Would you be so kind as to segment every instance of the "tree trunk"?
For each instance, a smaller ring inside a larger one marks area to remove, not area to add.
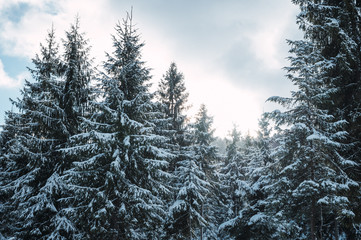
[[[200,240],[203,240],[203,226],[201,225]],[[203,203],[202,201],[201,208],[201,215],[203,218]]]
[[[335,240],[339,240],[339,229],[337,217],[335,217]]]
[[[311,236],[311,240],[315,240],[316,238],[315,223],[316,211],[315,196],[312,196],[311,205],[311,213],[310,226]],[[314,181],[315,177],[315,169],[313,160],[311,160],[311,167],[310,165],[311,171],[311,180]],[[311,148],[312,146],[312,141],[311,143]]]
[[[311,215],[310,224],[311,230],[310,228],[311,232],[311,240],[315,240],[316,239],[315,236],[316,235],[315,232],[315,214],[316,216],[315,211],[316,211],[315,206],[315,199],[316,198],[312,197],[311,206]]]
[[[191,212],[189,208],[189,220],[188,218],[189,224],[189,239],[192,240],[192,234],[191,219]]]
[[[320,239],[322,240],[323,238],[323,229],[322,231],[323,225],[323,219],[322,204],[320,207]]]

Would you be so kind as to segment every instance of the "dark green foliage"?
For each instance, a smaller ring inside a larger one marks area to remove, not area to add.
[[[212,118],[207,115],[207,111],[204,105],[202,105],[195,123],[192,127],[192,131],[187,131],[183,138],[188,141],[188,145],[182,145],[179,152],[179,156],[175,166],[174,174],[175,180],[174,186],[176,190],[175,201],[170,205],[168,217],[166,220],[166,234],[165,239],[186,239],[199,238],[216,239],[216,223],[214,214],[217,201],[215,194],[216,187],[217,189],[215,171],[213,164],[216,159],[216,148],[210,145],[213,140],[213,131],[211,128]]]
[[[279,200],[275,206],[276,214],[282,212],[285,221],[290,220],[294,221],[294,237],[301,239],[331,238],[333,236],[337,237],[343,224],[355,216],[350,207],[348,196],[348,190],[358,186],[356,182],[349,178],[347,174],[343,169],[355,166],[355,162],[344,158],[341,153],[347,147],[341,142],[347,134],[343,129],[346,120],[338,120],[326,110],[322,108],[325,103],[332,101],[333,94],[338,88],[328,83],[329,78],[324,74],[329,69],[335,67],[335,62],[325,60],[314,44],[306,41],[290,42],[291,52],[296,55],[290,58],[291,66],[287,68],[289,78],[299,89],[293,93],[291,98],[274,97],[269,100],[280,103],[289,109],[285,112],[275,111],[270,114],[278,126],[284,125],[291,126],[281,132],[280,145],[275,151],[279,172],[275,176],[274,190],[277,194],[274,198]]]
[[[208,114],[206,107],[202,104],[194,123],[190,124],[185,113],[188,94],[186,90],[183,75],[173,62],[161,80],[155,94],[150,93],[150,71],[142,60],[141,51],[144,46],[133,24],[131,15],[116,25],[112,52],[102,66],[103,70],[98,72],[96,82],[90,60],[88,42],[80,31],[78,18],[63,39],[64,53],[59,55],[53,29],[49,32],[46,45],[41,45],[41,52],[33,60],[33,68],[29,68],[33,80],[26,81],[20,98],[12,102],[16,110],[7,112],[0,136],[0,238],[21,239],[297,239],[357,239],[361,238],[361,128],[361,1],[309,0],[291,0],[301,8],[296,22],[304,33],[304,40],[289,41],[291,57],[286,77],[296,86],[290,97],[272,97],[268,99],[285,107],[283,111],[276,110],[262,116],[257,137],[242,136],[235,127],[232,131],[223,161],[219,160],[217,149],[212,144],[214,140],[212,126],[213,119]],[[94,79],[95,88],[91,87]]]
[[[5,145],[5,153],[2,158],[2,163],[4,167],[6,178],[1,187],[1,191],[6,193],[6,200],[4,206],[7,210],[7,224],[11,225],[10,229],[6,231],[6,235],[13,236],[22,239],[60,239],[65,238],[74,230],[72,225],[64,216],[61,203],[59,201],[64,190],[64,185],[59,176],[63,168],[61,158],[58,150],[66,141],[67,128],[63,122],[64,112],[60,105],[62,97],[64,83],[61,79],[63,75],[61,61],[58,55],[58,46],[55,41],[53,28],[48,35],[46,46],[41,45],[41,54],[36,56],[33,60],[35,68],[29,69],[35,81],[34,83],[26,81],[22,94],[22,99],[13,102],[20,112],[8,112],[6,124],[2,133],[2,138],[9,138]]]
[[[184,77],[182,73],[178,71],[176,64],[172,62],[168,70],[161,80],[158,87],[158,92],[157,90],[159,100],[164,106],[165,116],[171,119],[171,124],[170,128],[176,131],[180,131],[185,121],[185,116],[181,114],[186,108],[186,104],[188,96],[188,93],[185,92],[186,90],[184,82]]]
[[[169,156],[167,151],[159,147],[165,138],[155,134],[153,121],[155,117],[159,115],[155,110],[157,109],[148,90],[149,71],[141,59],[141,52],[142,44],[131,20],[129,14],[122,24],[116,25],[116,34],[113,38],[114,53],[107,55],[107,60],[104,64],[105,72],[100,75],[98,87],[101,101],[90,102],[91,108],[97,110],[83,120],[82,127],[89,131],[72,137],[72,144],[69,148],[63,149],[64,153],[77,158],[73,168],[66,172],[65,178],[70,185],[75,199],[75,206],[71,211],[74,220],[86,239],[155,239],[159,238],[165,211],[164,196],[168,194],[167,184],[169,180],[164,170],[167,166],[167,161],[163,160]]]
[[[79,118],[87,114],[87,106],[90,99],[90,82],[92,74],[91,62],[89,60],[89,49],[87,41],[83,33],[80,32],[79,19],[76,17],[75,23],[71,25],[71,30],[66,32],[66,37],[63,41],[65,51],[62,69],[65,83],[60,106],[64,111],[66,115],[66,124],[68,132],[68,136],[71,136],[80,132],[79,126],[80,120]]]
[[[330,0],[318,1],[308,0],[310,1],[292,1],[296,4],[300,6],[301,12],[298,17],[298,22],[305,35],[306,39],[311,41],[324,60],[332,63],[332,67],[324,68],[322,73],[326,84],[335,88],[335,90],[330,96],[330,101],[322,103],[322,108],[328,110],[330,114],[337,120],[342,120],[346,121],[343,130],[347,132],[347,136],[341,142],[347,144],[347,148],[342,149],[340,153],[344,158],[354,161],[357,165],[344,169],[351,178],[359,182],[361,178],[360,160],[361,153],[360,149],[361,138],[360,131],[361,127],[360,100],[361,83],[360,79],[361,63],[361,58],[360,51],[361,47],[360,8],[361,6],[359,1],[334,1]],[[353,221],[349,225],[347,232],[349,232],[351,238],[356,238],[356,232],[359,232],[361,220],[359,212],[360,192],[360,188],[353,188],[349,196],[353,205],[354,212],[356,215]]]
[[[242,138],[235,127],[230,134],[231,139],[228,144],[227,149],[227,154],[221,171],[223,178],[224,191],[226,191],[226,209],[229,211],[223,216],[223,221],[219,228],[221,238],[248,239],[277,239],[278,237],[273,234],[276,230],[276,218],[270,210],[270,205],[267,201],[268,196],[272,193],[271,185],[274,172],[272,172],[272,160],[270,156],[270,140],[268,124],[264,116],[259,123],[260,128],[257,139],[248,135]]]

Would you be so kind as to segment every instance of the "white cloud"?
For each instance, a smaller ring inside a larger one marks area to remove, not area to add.
[[[296,31],[298,30],[294,21],[296,13],[296,6],[291,7],[285,4],[282,5],[279,4],[280,8],[273,11],[273,14],[268,13],[268,15],[263,17],[259,19],[258,27],[246,33],[246,35],[250,42],[251,49],[255,57],[263,62],[264,66],[269,69],[278,70],[285,66],[285,56],[286,52],[282,51],[282,47],[286,45],[285,39],[291,37],[286,35],[288,29],[290,25],[294,25]]]
[[[8,8],[9,6],[13,6],[18,4],[24,1],[20,0],[11,0],[13,1],[5,0],[0,0],[0,10],[2,10]]]
[[[22,74],[18,75],[16,79],[14,79],[8,76],[9,75],[5,72],[3,64],[1,60],[0,61],[0,87],[5,88],[17,88],[21,85],[24,74]]]
[[[186,85],[190,95],[190,101],[194,106],[190,114],[194,114],[201,103],[206,103],[210,114],[214,115],[214,124],[219,136],[231,129],[234,122],[244,131],[257,129],[257,119],[260,115],[266,98],[258,88],[269,89],[283,81],[281,76],[279,82],[264,80],[266,74],[279,72],[283,76],[282,69],[287,52],[280,50],[280,43],[284,44],[289,26],[294,23],[295,12],[289,1],[281,0],[271,2],[267,0],[247,1],[201,1],[196,3],[189,1],[178,3],[155,1],[124,1],[108,0],[100,1],[78,0],[0,0],[0,47],[3,53],[12,56],[32,58],[39,50],[39,43],[45,40],[47,31],[53,22],[56,31],[56,35],[61,46],[60,38],[64,38],[64,33],[74,21],[75,16],[79,13],[81,30],[85,32],[90,44],[92,55],[96,57],[95,64],[104,59],[104,52],[112,52],[111,34],[115,33],[114,26],[134,4],[134,19],[142,39],[146,44],[142,52],[148,67],[152,67],[153,81],[157,83],[167,69],[171,61],[175,61],[185,76]],[[16,22],[1,16],[3,10],[20,3],[27,3],[26,9]],[[0,64],[0,87],[20,86],[20,79],[10,79]],[[264,71],[263,75],[257,72]]]
[[[214,122],[213,126],[216,130],[215,134],[218,136],[225,137],[232,128],[233,124],[237,124],[242,133],[246,133],[249,131],[252,135],[258,127],[258,119],[263,112],[262,96],[258,93],[237,87],[229,81],[223,73],[216,69],[208,69],[200,64],[197,65],[195,62],[188,62],[179,65],[179,69],[184,69],[185,74],[186,86],[189,91],[189,102],[192,103],[192,107],[189,111],[189,116],[194,116],[198,111],[201,104],[206,104],[209,111],[209,114],[214,116]]]
[[[0,45],[5,55],[32,58],[39,49],[39,43],[44,42],[47,31],[53,23],[59,43],[61,44],[60,38],[65,38],[64,32],[69,29],[70,25],[74,22],[75,17],[79,14],[80,18],[81,31],[86,32],[86,37],[90,39],[90,45],[94,46],[92,50],[94,55],[104,55],[104,50],[98,50],[104,46],[104,41],[110,44],[110,35],[116,20],[110,16],[116,14],[109,14],[109,7],[102,1],[91,1],[81,0],[77,1],[69,0],[61,0],[54,4],[54,1],[42,0],[18,0],[7,2],[5,6],[11,9],[11,6],[16,6],[19,2],[28,4],[25,10],[19,21],[12,21],[11,19],[4,17],[0,21],[0,29],[2,33],[0,36]],[[0,11],[6,7],[2,6]]]

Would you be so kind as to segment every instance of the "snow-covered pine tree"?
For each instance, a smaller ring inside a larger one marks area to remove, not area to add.
[[[171,119],[171,128],[175,130],[180,131],[183,125],[186,118],[183,112],[187,107],[185,104],[187,103],[188,95],[186,91],[183,74],[179,71],[175,63],[172,62],[169,68],[159,83],[158,88],[157,95],[160,102],[165,105],[165,113],[167,117]]]
[[[150,77],[149,70],[141,58],[141,50],[144,44],[140,42],[139,36],[132,22],[132,16],[128,14],[122,23],[118,23],[116,27],[116,33],[113,37],[113,44],[114,50],[112,54],[107,54],[107,60],[104,64],[104,73],[100,75],[99,82],[100,102],[91,101],[91,107],[97,110],[90,116],[84,118],[82,127],[88,130],[72,137],[73,146],[63,150],[80,158],[66,174],[67,179],[75,196],[75,206],[72,211],[74,219],[84,234],[84,239],[159,239],[165,213],[163,198],[168,193],[167,184],[167,174],[164,170],[168,167],[168,163],[162,159],[168,157],[168,153],[163,149],[158,147],[164,138],[154,134],[154,118],[157,114],[155,105],[149,92],[149,83]]]
[[[59,176],[61,174],[62,164],[60,160],[60,155],[57,151],[60,145],[66,141],[66,128],[63,123],[64,113],[59,106],[62,99],[63,80],[59,79],[62,75],[61,68],[62,64],[58,55],[58,45],[55,40],[54,29],[50,29],[45,46],[41,44],[41,53],[33,59],[34,69],[29,69],[35,82],[26,82],[22,93],[22,98],[13,102],[20,112],[7,112],[7,117],[2,136],[8,140],[5,146],[5,152],[1,159],[6,180],[1,187],[2,196],[6,196],[6,203],[3,205],[6,211],[3,218],[6,222],[5,226],[11,226],[3,235],[20,239],[65,239],[72,238],[73,226],[62,214],[62,205],[59,201],[64,187],[63,183]]]
[[[161,80],[158,86],[157,97],[158,101],[162,104],[161,108],[164,115],[163,120],[158,125],[157,129],[160,134],[165,136],[169,138],[168,149],[172,151],[175,157],[168,162],[170,162],[169,171],[171,172],[173,171],[179,155],[180,148],[185,145],[184,136],[184,132],[186,128],[186,116],[183,111],[187,109],[186,102],[187,104],[188,94],[186,91],[184,80],[184,76],[178,69],[175,63],[172,62],[169,68]]]
[[[1,146],[0,155],[0,215],[3,216],[0,222],[0,233],[3,238],[6,236],[13,236],[15,226],[16,222],[15,216],[11,214],[14,210],[14,206],[11,200],[11,196],[13,193],[12,189],[7,185],[17,176],[12,173],[13,169],[16,162],[8,157],[9,148],[12,146],[11,140],[15,139],[16,130],[14,126],[16,122],[19,122],[18,118],[20,114],[15,114],[11,111],[6,112],[5,124],[3,125],[3,129],[0,134],[0,148]]]
[[[66,36],[63,40],[64,53],[62,63],[62,77],[64,82],[64,86],[62,90],[62,97],[60,102],[60,106],[64,113],[63,124],[65,128],[66,141],[58,147],[58,151],[61,155],[60,161],[61,165],[60,171],[62,180],[65,181],[64,172],[71,168],[72,163],[79,160],[82,156],[75,156],[64,150],[72,146],[71,138],[76,135],[87,131],[82,125],[83,119],[91,114],[94,110],[89,106],[91,101],[94,101],[95,97],[94,90],[92,86],[92,80],[94,80],[94,70],[90,56],[90,47],[86,38],[85,33],[81,32],[79,16],[76,16],[74,23],[70,25],[70,29],[65,32]],[[66,225],[69,221],[66,219],[72,219],[72,211],[74,203],[74,197],[69,186],[70,185],[66,185],[66,189],[63,191],[61,201],[63,207],[62,216],[59,220],[59,225]],[[72,226],[74,233],[76,230],[76,235],[70,236],[75,239],[82,239],[84,233],[79,231],[76,226]],[[72,223],[77,221],[73,219]]]
[[[176,166],[178,162],[187,158],[189,153],[189,147],[191,143],[190,133],[186,121],[186,116],[183,111],[188,107],[186,105],[188,97],[188,93],[186,91],[184,80],[184,76],[178,69],[175,63],[172,62],[169,68],[159,83],[156,94],[163,117],[157,120],[156,132],[165,137],[167,140],[165,147],[170,154],[171,152],[171,157],[167,159],[169,165],[167,170],[170,175],[169,183],[171,191],[166,201],[166,204],[169,211],[164,223],[165,229],[162,238],[167,239],[172,238],[177,239],[173,221],[173,213],[170,209],[176,200],[180,185],[175,173]],[[184,235],[180,234],[178,237],[181,239]]]
[[[196,117],[196,121],[193,127],[194,135],[194,140],[193,147],[195,155],[195,159],[200,168],[200,170],[204,172],[206,177],[205,180],[210,183],[209,192],[205,197],[205,201],[201,203],[201,214],[207,221],[205,228],[201,227],[200,239],[216,239],[217,234],[218,218],[216,213],[219,209],[220,206],[218,197],[219,187],[219,181],[215,166],[218,158],[216,147],[211,143],[216,139],[213,137],[214,129],[212,129],[213,117],[209,116],[206,106],[202,104]]]
[[[222,189],[224,193],[224,212],[222,222],[219,229],[220,235],[223,238],[229,238],[236,235],[235,231],[232,228],[236,225],[233,220],[237,217],[241,207],[242,199],[241,193],[245,192],[243,191],[245,184],[244,180],[245,180],[244,158],[240,152],[241,134],[235,125],[229,134],[230,140],[227,139],[226,155],[224,159],[223,165],[220,170],[220,174],[222,182]]]
[[[66,134],[70,136],[80,133],[85,129],[80,129],[79,125],[81,124],[81,117],[87,116],[91,110],[88,107],[88,102],[95,96],[92,96],[91,80],[94,72],[90,58],[90,48],[88,45],[88,41],[85,37],[85,34],[80,31],[80,21],[78,16],[77,16],[74,24],[71,24],[69,31],[66,31],[66,38],[62,40],[65,51],[63,55],[63,68],[62,70],[65,84],[61,101],[61,106],[65,113],[65,122],[67,131]]]
[[[278,239],[278,237],[272,235],[277,227],[278,227],[269,205],[273,205],[267,202],[268,196],[274,193],[273,192],[272,186],[275,173],[274,168],[274,162],[271,153],[271,145],[273,141],[270,135],[271,130],[269,126],[269,122],[265,115],[263,114],[258,124],[259,128],[257,137],[253,139],[246,156],[248,160],[246,175],[247,180],[249,184],[249,191],[247,195],[247,204],[242,209],[239,214],[246,225],[251,238],[255,239]]]
[[[272,183],[273,172],[270,148],[270,130],[268,126],[268,121],[263,114],[259,124],[259,129],[257,138],[250,137],[249,135],[241,139],[235,128],[231,134],[232,140],[228,146],[227,158],[229,162],[223,167],[222,172],[226,180],[224,186],[230,186],[234,185],[233,189],[228,187],[228,196],[228,205],[234,205],[235,211],[230,211],[230,214],[224,219],[225,221],[220,227],[220,233],[223,238],[246,239],[272,239],[272,234],[275,230],[274,217],[268,208],[267,197],[273,190],[269,187]],[[237,170],[237,166],[239,169],[237,174],[239,177],[232,177],[231,169]],[[233,203],[236,199],[237,203]]]
[[[331,95],[332,101],[321,107],[328,110],[337,120],[344,120],[347,122],[343,128],[348,134],[342,141],[349,146],[340,152],[341,156],[354,161],[359,164],[350,168],[343,168],[356,181],[361,182],[361,110],[360,106],[361,98],[361,54],[361,29],[360,25],[361,17],[361,1],[340,1],[324,0],[320,1],[312,0],[293,0],[294,3],[300,6],[300,13],[297,20],[300,27],[304,32],[305,39],[312,41],[324,59],[333,63],[332,67],[324,70],[328,81],[324,84],[335,86],[335,91]],[[354,206],[353,208],[356,215],[352,224],[349,224],[349,238],[361,238],[361,228],[360,195],[361,197],[360,188],[350,193],[351,201]],[[358,232],[359,236],[355,236],[356,232]]]
[[[295,55],[289,58],[291,66],[286,68],[288,72],[287,76],[298,88],[290,98],[280,97],[272,97],[268,100],[284,105],[288,109],[283,112],[277,110],[270,113],[270,117],[274,120],[277,126],[287,126],[281,132],[279,140],[279,146],[275,152],[278,173],[275,177],[276,182],[272,184],[273,195],[268,196],[268,202],[273,203],[274,216],[280,219],[279,238],[286,239],[337,239],[343,233],[348,221],[356,215],[351,209],[348,193],[351,189],[358,186],[356,182],[350,179],[343,169],[355,166],[355,162],[343,158],[340,153],[345,145],[341,143],[346,133],[342,130],[345,120],[338,120],[323,107],[332,101],[332,95],[337,89],[330,81],[326,73],[335,66],[334,62],[324,58],[316,45],[309,41],[288,41],[291,46],[290,52]]]
[[[182,157],[177,163],[173,174],[178,181],[175,186],[177,190],[177,193],[175,197],[175,202],[170,206],[166,224],[166,235],[163,239],[190,239],[199,238],[201,228],[203,228],[207,225],[207,221],[201,213],[202,206],[206,200],[206,197],[209,193],[210,183],[206,180],[206,176],[200,167],[198,162],[194,158],[195,153],[191,147],[186,148],[184,146],[181,151]]]
[[[203,106],[200,111],[196,122],[191,130],[185,131],[184,140],[185,144],[181,147],[180,156],[176,164],[174,172],[174,176],[177,180],[175,186],[177,190],[175,201],[170,207],[166,227],[167,233],[165,239],[191,239],[195,238],[214,239],[216,228],[213,220],[214,216],[211,214],[214,209],[208,203],[214,203],[210,200],[213,194],[212,189],[216,185],[209,182],[215,178],[212,166],[212,162],[216,157],[216,152],[215,147],[209,145],[213,139],[211,127],[212,120],[207,114],[205,106]]]
[[[271,129],[269,121],[266,116],[265,114],[262,114],[261,118],[258,123],[259,130],[257,132],[256,145],[258,150],[257,155],[257,159],[258,159],[255,165],[258,166],[262,165],[265,166],[269,163],[272,162],[271,153],[271,145],[273,140],[272,139],[271,133],[272,129]]]

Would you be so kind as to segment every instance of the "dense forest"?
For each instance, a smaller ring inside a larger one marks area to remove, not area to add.
[[[184,74],[172,62],[153,93],[150,89],[150,69],[142,59],[143,42],[129,14],[117,24],[112,38],[113,51],[106,54],[106,59],[97,69],[90,55],[90,44],[81,30],[78,17],[60,42],[51,27],[39,53],[32,59],[33,67],[29,69],[33,79],[25,82],[20,98],[12,101],[15,109],[7,112],[4,126],[0,134],[0,239],[238,239],[300,239],[308,240],[325,239],[361,239],[361,2],[354,0],[291,0],[301,9],[296,21],[304,35],[302,40],[288,40],[290,49],[289,66],[285,67],[286,77],[296,87],[289,97],[270,97],[268,101],[279,103],[283,110],[267,112],[260,116],[258,135],[254,137],[241,134],[236,126],[230,131],[224,151],[219,151],[213,135],[212,118],[203,104],[192,122],[187,114],[188,98]]]

